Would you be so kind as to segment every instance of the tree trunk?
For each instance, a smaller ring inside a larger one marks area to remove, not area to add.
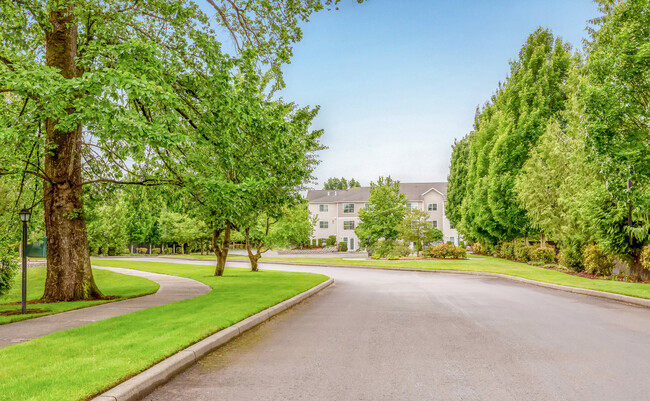
[[[230,223],[227,222],[223,230],[224,234],[224,238],[221,244],[218,243],[218,238],[221,230],[213,230],[213,246],[217,259],[217,263],[215,272],[215,276],[223,276],[230,244],[230,229],[231,231]]]
[[[245,244],[251,265],[251,272],[259,272],[258,266],[258,262],[261,257],[261,249],[264,247],[264,243],[259,243],[256,247],[256,254],[252,253],[252,248],[250,242],[250,230],[248,227],[245,232],[246,236],[245,240],[247,240]]]
[[[82,127],[78,126],[69,131],[56,130],[58,120],[47,118],[45,124],[47,147],[52,150],[45,153],[44,171],[48,179],[44,184],[44,205],[48,255],[47,260],[47,273],[43,298],[46,302],[79,300],[103,297],[94,281],[90,264],[82,196],[81,157]],[[51,31],[46,33],[46,65],[58,69],[63,77],[69,79],[82,76],[82,72],[77,68],[75,59],[77,55],[77,29],[73,13],[73,6],[69,5],[50,11]],[[74,112],[72,106],[66,110],[69,114]]]

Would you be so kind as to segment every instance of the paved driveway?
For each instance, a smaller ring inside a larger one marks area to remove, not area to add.
[[[327,274],[336,280],[334,285],[314,297],[252,330],[206,357],[196,365],[152,393],[146,400],[649,400],[650,394],[650,310],[591,297],[542,288],[498,278],[452,274],[388,271],[279,265],[265,265],[267,269],[311,271]]]

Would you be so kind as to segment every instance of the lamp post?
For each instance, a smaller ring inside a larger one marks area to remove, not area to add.
[[[26,301],[27,270],[26,242],[27,240],[27,223],[30,219],[31,213],[28,209],[22,209],[19,213],[19,217],[23,224],[22,237],[22,314],[27,314]]]

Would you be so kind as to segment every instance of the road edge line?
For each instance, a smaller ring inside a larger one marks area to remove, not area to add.
[[[139,400],[152,392],[157,388],[194,364],[205,355],[263,322],[325,289],[335,282],[331,277],[326,281],[278,304],[270,307],[235,324],[219,331],[194,344],[187,347],[129,379],[119,384],[91,399],[91,401],[130,401]]]

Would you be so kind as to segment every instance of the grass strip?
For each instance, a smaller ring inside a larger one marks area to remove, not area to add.
[[[140,262],[124,260],[93,260],[94,265],[123,267],[190,278],[211,286],[213,291],[200,297],[143,310],[39,338],[28,342],[0,349],[0,398],[10,400],[83,400],[106,390],[194,343],[216,332],[326,281],[327,276],[305,273],[263,271],[255,273],[239,268],[227,268],[224,277],[213,277],[213,267],[167,263]]]
[[[42,313],[32,313],[25,315],[18,315],[0,316],[0,324],[4,324],[18,321],[96,305],[154,293],[160,288],[158,284],[145,278],[133,276],[97,269],[93,269],[93,275],[98,286],[105,296],[115,297],[114,299],[108,300],[82,301],[51,303],[28,303],[39,299],[43,296],[46,274],[46,266],[30,268],[27,271],[27,293],[28,309],[40,309],[46,311]],[[0,313],[10,311],[18,311],[22,308],[20,304],[9,305],[13,303],[20,303],[22,298],[22,272],[18,272],[14,277],[14,283],[8,294],[0,298]]]
[[[557,271],[529,265],[524,263],[510,261],[498,258],[486,256],[480,256],[481,260],[399,260],[395,261],[377,260],[366,260],[364,258],[320,257],[270,257],[262,258],[260,262],[268,261],[292,264],[318,264],[356,266],[367,266],[422,269],[485,272],[498,273],[543,282],[573,287],[600,291],[650,299],[650,285],[646,284],[617,281],[606,278],[600,279],[593,279],[581,277]]]
[[[594,290],[642,298],[650,299],[650,285],[646,284],[617,281],[608,278],[596,279],[585,278],[558,271],[547,269],[526,264],[488,256],[477,256],[480,260],[471,259],[467,260],[399,260],[395,261],[379,260],[370,260],[365,258],[343,257],[263,257],[259,262],[279,262],[289,264],[312,264],[354,266],[367,266],[401,268],[483,272],[498,273],[543,282],[578,288]],[[185,255],[177,257],[203,259],[209,258],[205,255]],[[233,255],[232,260],[248,260],[245,256]]]

